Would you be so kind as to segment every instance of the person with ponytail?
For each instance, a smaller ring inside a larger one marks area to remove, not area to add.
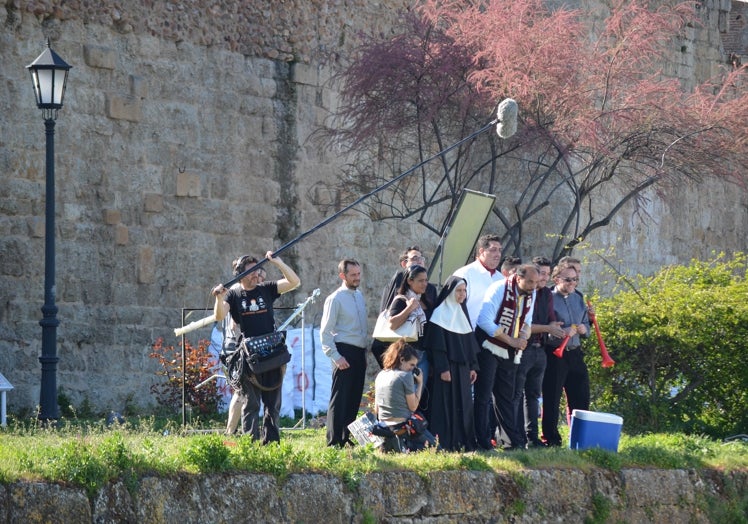
[[[396,296],[392,301],[389,309],[390,315],[390,328],[394,330],[400,327],[407,321],[416,324],[419,328],[419,339],[411,344],[418,350],[418,366],[422,373],[424,391],[428,380],[430,357],[426,348],[423,343],[427,323],[434,305],[429,301],[427,293],[428,285],[428,276],[426,268],[418,264],[407,267]],[[421,409],[426,411],[427,405],[422,403]]]
[[[434,436],[427,430],[418,435],[409,435],[404,430],[408,420],[416,413],[423,391],[423,375],[417,366],[418,360],[418,351],[404,340],[400,339],[390,345],[382,356],[383,368],[378,374],[375,380],[375,404],[374,409],[380,422],[384,423],[399,436],[388,437],[383,447],[383,451],[414,451],[422,449],[428,444],[434,445]]]

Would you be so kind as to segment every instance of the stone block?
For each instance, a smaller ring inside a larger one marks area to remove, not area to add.
[[[104,209],[104,220],[106,224],[111,225],[115,225],[121,222],[121,214],[119,210],[113,209]]]
[[[201,193],[201,184],[200,177],[196,174],[184,172],[180,172],[177,176],[177,185],[176,196],[199,197]]]
[[[106,98],[106,113],[109,118],[138,122],[142,119],[142,105],[139,100],[132,96],[126,96],[114,94],[108,94]]]
[[[20,482],[9,486],[9,503],[7,509],[8,522],[91,522],[92,518],[90,506],[85,491],[81,488],[69,488],[58,485],[39,482]]]
[[[84,55],[84,60],[87,65],[91,67],[111,70],[115,69],[117,61],[117,54],[113,49],[102,46],[87,44],[83,47]]]
[[[288,522],[306,522],[347,523],[352,521],[353,511],[351,498],[345,491],[341,481],[330,476],[315,474],[291,474],[282,489],[280,498],[284,507],[283,513]],[[296,495],[303,492],[302,498]]]
[[[372,473],[362,479],[359,491],[362,495],[362,504],[381,520],[384,516],[391,517],[414,516],[424,509],[429,503],[427,492],[423,481],[416,472],[398,471],[385,473]]]
[[[40,238],[44,237],[45,231],[45,219],[41,217],[31,217],[27,219],[29,235],[35,238]]]
[[[144,210],[147,212],[151,212],[158,213],[163,211],[164,204],[163,201],[163,195],[156,193],[146,193],[144,196]]]
[[[138,282],[144,284],[153,283],[155,280],[155,258],[153,250],[150,246],[144,246],[139,250],[138,265]]]
[[[199,483],[204,503],[194,509],[202,522],[260,522],[267,521],[272,516],[282,515],[279,487],[276,480],[272,475],[262,474],[225,475],[207,475],[202,478]],[[245,502],[252,500],[251,505]],[[281,521],[279,517],[274,521]]]
[[[677,506],[685,503],[694,503],[695,497],[692,479],[689,478],[689,472],[685,470],[665,470],[653,471],[633,468],[621,470],[626,492],[626,497],[629,505],[642,507],[661,506]]]
[[[580,471],[542,470],[533,470],[526,473],[530,480],[528,489],[522,495],[522,499],[536,514],[550,514],[563,516],[565,522],[582,522],[586,516],[585,512],[591,498],[591,489],[586,474]]]
[[[429,474],[429,496],[430,503],[428,513],[432,515],[467,515],[480,517],[488,520],[492,517],[500,514],[513,497],[512,492],[516,493],[517,489],[507,490],[502,493],[496,492],[495,474],[491,472],[463,471],[436,471]]]
[[[132,498],[123,482],[117,482],[106,486],[100,490],[94,500],[93,507],[93,522],[136,522],[136,515]]]
[[[122,224],[117,224],[115,231],[115,243],[118,245],[127,245],[129,241],[129,231],[128,227],[127,227]]]
[[[142,99],[146,97],[148,92],[148,85],[146,79],[142,77],[134,75],[130,75],[130,93],[134,98]]]

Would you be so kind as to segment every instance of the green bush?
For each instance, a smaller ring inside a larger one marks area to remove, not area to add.
[[[231,463],[230,458],[230,450],[225,446],[223,437],[215,434],[194,437],[186,447],[183,452],[185,462],[193,466],[200,472],[219,472],[228,469]]]
[[[596,302],[596,313],[609,352],[616,362],[615,368],[603,369],[595,350],[589,351],[592,396],[595,409],[620,414],[624,419],[624,426],[629,433],[675,431],[693,434],[706,434],[720,438],[745,432],[748,427],[748,374],[745,370],[748,353],[748,286],[746,280],[746,256],[737,253],[730,259],[720,256],[708,262],[693,261],[689,266],[667,267],[652,277],[637,277],[632,286],[637,289],[618,292],[611,299],[601,299]]]
[[[95,453],[91,445],[81,439],[64,442],[61,446],[58,453],[51,458],[48,466],[50,476],[55,479],[76,484],[85,487],[90,497],[103,485],[110,479],[110,470]]]

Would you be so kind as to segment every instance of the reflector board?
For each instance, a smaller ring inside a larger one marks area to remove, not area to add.
[[[474,247],[479,237],[491,211],[496,197],[490,194],[482,193],[467,189],[463,189],[458,203],[446,227],[429,269],[429,281],[442,285],[456,269],[465,265],[474,259]]]

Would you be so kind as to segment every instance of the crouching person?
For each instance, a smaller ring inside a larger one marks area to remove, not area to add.
[[[388,435],[382,449],[386,451],[417,451],[435,445],[435,438],[426,428],[426,423],[422,416],[416,412],[422,395],[423,379],[417,367],[419,357],[416,349],[402,339],[391,344],[382,356],[383,369],[378,374],[375,381],[375,409],[379,421],[393,433],[384,432]]]

